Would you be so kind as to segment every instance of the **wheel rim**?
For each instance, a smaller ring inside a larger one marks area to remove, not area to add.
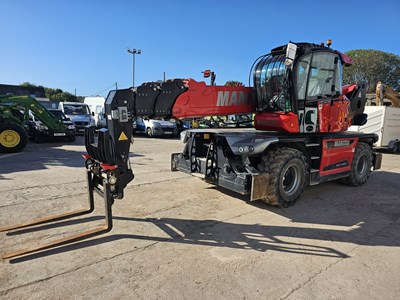
[[[15,147],[19,144],[21,140],[20,135],[16,131],[8,129],[9,130],[4,130],[0,135],[0,141],[1,145],[7,148],[11,148]]]
[[[284,175],[282,178],[282,182],[281,183],[283,190],[287,195],[291,195],[295,193],[298,189],[300,182],[300,170],[298,166],[293,165],[291,166],[290,166],[285,170]]]
[[[361,156],[357,164],[357,171],[359,175],[363,175],[366,172],[367,168],[367,160],[365,156]]]

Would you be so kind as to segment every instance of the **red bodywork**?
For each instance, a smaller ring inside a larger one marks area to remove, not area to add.
[[[318,105],[319,132],[337,132],[346,131],[349,125],[347,117],[349,112],[349,101],[346,96],[340,96],[339,99],[331,103],[331,101],[320,102]]]
[[[299,125],[298,116],[292,112],[286,114],[284,113],[261,113],[256,115],[254,119],[254,125],[257,130],[285,131],[291,133],[299,133]]]
[[[253,97],[253,88],[238,86],[214,86],[206,85],[205,82],[198,82],[192,79],[188,79],[185,83],[188,88],[188,90],[178,96],[176,101],[172,109],[173,116],[179,119],[218,115],[243,114],[250,114],[256,111],[255,101]],[[321,101],[318,105],[318,121],[319,127],[317,131],[322,132],[339,132],[348,130],[349,101],[345,95],[339,97],[339,100],[330,101],[332,100]],[[297,115],[293,113],[279,113],[265,112],[256,114],[254,120],[254,125],[257,130],[273,131],[280,131],[292,133],[299,133],[299,120]]]
[[[321,177],[323,176],[330,175],[343,172],[350,171],[354,155],[355,148],[357,145],[358,137],[353,137],[351,138],[323,139],[322,154],[320,166],[319,173]]]
[[[351,84],[347,85],[344,85],[342,88],[342,94],[345,95],[346,95],[351,92],[355,90],[356,88],[357,90],[358,85],[356,84]]]
[[[190,78],[187,82],[188,90],[180,95],[178,97],[173,107],[172,112],[173,116],[177,118],[189,118],[216,115],[243,114],[249,114],[254,112],[256,108],[252,94],[253,88],[237,86],[208,86],[203,82],[198,82]]]

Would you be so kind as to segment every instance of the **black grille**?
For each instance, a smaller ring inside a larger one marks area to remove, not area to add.
[[[89,122],[75,122],[73,123],[77,126],[85,126],[89,125]]]

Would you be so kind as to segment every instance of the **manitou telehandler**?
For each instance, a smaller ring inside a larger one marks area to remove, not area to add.
[[[136,89],[110,91],[106,101],[107,128],[100,129],[96,140],[93,126],[86,128],[86,148],[88,153],[85,157],[90,205],[89,209],[56,216],[2,229],[4,231],[67,218],[93,211],[93,190],[104,197],[106,208],[106,224],[102,227],[35,247],[6,254],[2,258],[18,256],[90,237],[111,230],[112,225],[111,206],[115,199],[122,199],[125,186],[134,178],[129,161],[129,151],[132,132],[132,123],[135,117],[161,118],[171,120],[216,115],[249,114],[254,112],[254,129],[195,129],[186,131],[183,138],[185,144],[183,152],[172,154],[171,169],[191,173],[200,173],[206,181],[242,194],[249,194],[251,200],[260,199],[268,203],[285,207],[294,204],[306,186],[336,179],[353,186],[359,186],[365,183],[372,169],[380,169],[381,155],[372,151],[372,146],[378,135],[346,131],[351,124],[363,125],[368,117],[363,112],[365,101],[365,88],[362,84],[342,87],[342,67],[351,65],[351,59],[323,44],[295,43],[290,42],[257,59],[251,69],[254,87],[207,85],[190,79],[177,79],[164,82],[144,83]]]

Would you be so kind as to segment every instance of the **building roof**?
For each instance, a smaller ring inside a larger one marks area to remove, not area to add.
[[[18,85],[10,85],[0,84],[0,95],[3,95],[12,94],[16,96],[26,96],[45,98],[45,91],[43,87],[20,86]]]

